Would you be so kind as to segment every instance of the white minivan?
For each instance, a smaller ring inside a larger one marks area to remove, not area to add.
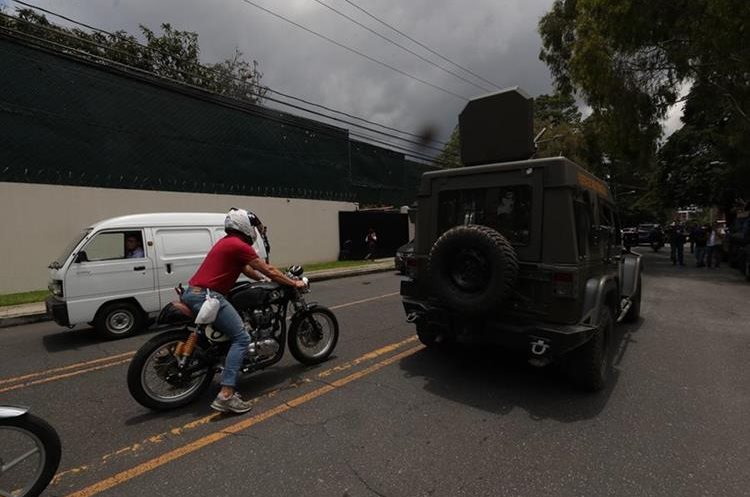
[[[46,300],[46,311],[59,325],[71,327],[83,323],[91,324],[107,338],[119,338],[133,334],[143,327],[149,318],[156,316],[162,307],[176,298],[174,287],[179,283],[186,284],[202,262],[212,245],[224,236],[224,213],[151,213],[116,217],[93,224],[76,237],[59,258],[51,263],[49,288],[52,293]],[[259,235],[254,248],[261,258],[267,258],[264,243]]]

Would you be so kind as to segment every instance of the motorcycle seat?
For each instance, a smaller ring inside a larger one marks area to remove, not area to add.
[[[180,301],[173,301],[163,308],[157,319],[157,323],[162,324],[173,324],[187,322],[192,322],[195,318],[195,314],[187,305]]]

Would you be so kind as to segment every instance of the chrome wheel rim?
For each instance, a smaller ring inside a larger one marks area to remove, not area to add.
[[[14,426],[0,426],[0,495],[17,496],[24,496],[36,483],[42,475],[47,457],[46,451],[43,443],[36,435],[28,430]]]
[[[310,358],[317,358],[325,355],[330,352],[335,334],[335,323],[333,319],[326,314],[313,312],[301,321],[297,330],[295,339],[298,349]]]
[[[106,322],[107,330],[114,334],[121,334],[129,332],[132,328],[136,319],[130,310],[118,309],[107,316]]]
[[[153,351],[146,360],[141,371],[141,384],[145,393],[153,399],[162,402],[178,402],[189,396],[199,389],[208,371],[205,371],[191,380],[179,385],[172,384],[164,378],[164,373],[176,365],[177,360],[173,355],[179,341],[175,340],[164,344]]]

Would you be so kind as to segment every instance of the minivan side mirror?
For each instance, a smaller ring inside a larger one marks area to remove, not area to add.
[[[84,251],[80,251],[76,256],[75,261],[76,263],[87,262],[88,262],[88,258],[86,252]]]

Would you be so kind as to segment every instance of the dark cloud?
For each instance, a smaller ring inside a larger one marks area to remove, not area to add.
[[[154,28],[165,21],[180,29],[198,32],[204,62],[214,62],[230,56],[236,46],[249,58],[257,60],[264,75],[263,83],[271,88],[400,129],[416,131],[427,126],[435,128],[440,139],[447,139],[465,102],[361,58],[269,15],[239,0],[197,1],[177,0],[131,0],[127,1],[71,0],[64,2],[38,0],[32,3],[109,30],[122,29],[136,33],[139,23]],[[538,60],[540,41],[537,31],[538,20],[550,7],[553,0],[475,0],[468,2],[453,0],[383,0],[376,2],[352,1],[447,57],[502,87],[520,85],[532,95],[551,91],[551,79],[545,65]],[[311,0],[290,0],[284,1],[252,0],[263,6],[323,34],[425,80],[469,98],[486,92],[454,77],[389,44]],[[475,79],[378,24],[342,0],[325,0],[328,4],[432,60],[470,79]]]

